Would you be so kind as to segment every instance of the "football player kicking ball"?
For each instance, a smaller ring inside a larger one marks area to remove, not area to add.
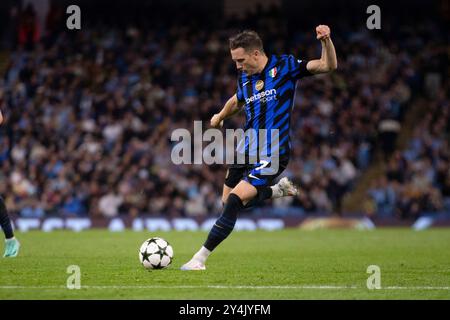
[[[239,145],[237,152],[245,154],[245,165],[230,165],[226,178],[222,199],[224,203],[223,211],[210,231],[204,244],[191,260],[182,266],[181,270],[206,270],[205,264],[208,257],[215,248],[232,232],[239,212],[256,202],[275,197],[297,194],[295,188],[285,177],[278,184],[271,186],[274,179],[282,173],[288,164],[291,146],[289,134],[290,128],[290,119],[297,80],[310,75],[331,72],[337,68],[337,61],[335,49],[330,37],[330,27],[320,24],[316,29],[316,35],[322,46],[321,59],[307,61],[295,58],[291,55],[267,56],[264,51],[262,41],[255,31],[244,31],[231,38],[229,42],[232,59],[236,64],[239,73],[236,94],[228,100],[220,113],[213,116],[210,123],[214,127],[220,126],[223,120],[235,114],[243,107],[246,114],[245,130],[256,130],[265,129],[269,131],[275,130],[278,139],[273,143],[273,139],[260,139],[260,135],[256,133],[256,141],[247,141]],[[259,151],[262,144],[266,154],[277,155],[277,164],[274,170],[270,171],[264,170],[269,168],[269,161],[263,159]],[[255,155],[257,153],[257,161],[248,160]]]
[[[0,197],[0,224],[5,235],[6,240],[5,241],[5,251],[3,257],[16,257],[19,251],[20,245],[19,241],[14,237],[14,235],[11,223],[6,207],[5,203],[2,197]],[[0,126],[3,121],[3,116],[0,110]]]

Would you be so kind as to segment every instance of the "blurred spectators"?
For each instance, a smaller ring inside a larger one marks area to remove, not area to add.
[[[28,3],[26,7],[21,11],[19,19],[18,34],[18,41],[19,45],[25,48],[25,50],[32,50],[37,43],[40,39],[40,32],[36,12],[34,8],[32,3]]]
[[[20,212],[21,217],[34,218],[41,218],[45,216],[45,212],[40,204],[38,199],[36,198],[30,198],[26,200],[23,207]]]
[[[435,100],[430,100],[427,104],[427,114],[415,128],[412,140],[410,141],[406,150],[396,152],[390,160],[384,177],[369,190],[369,196],[375,203],[378,212],[388,216],[397,216],[404,219],[417,217],[423,214],[435,214],[441,212],[450,213],[450,199],[449,195],[450,175],[450,101],[448,95],[449,89],[448,85],[440,89]]]
[[[219,213],[222,207],[220,199],[226,168],[220,165],[175,165],[171,163],[171,132],[179,127],[193,131],[193,120],[208,121],[236,91],[236,71],[230,58],[227,38],[250,19],[265,40],[266,50],[273,54],[291,53],[305,60],[320,57],[320,45],[313,31],[291,30],[292,36],[279,38],[287,29],[286,23],[280,23],[279,13],[275,9],[239,20],[230,20],[219,26],[189,18],[190,10],[173,16],[159,11],[153,27],[139,27],[142,21],[130,19],[125,27],[98,24],[78,32],[59,32],[53,26],[60,22],[60,11],[53,7],[48,18],[46,35],[40,42],[36,40],[40,32],[34,27],[33,13],[27,8],[22,19],[21,43],[27,48],[20,47],[13,53],[0,87],[0,106],[6,118],[6,125],[0,128],[0,173],[6,186],[1,190],[11,210],[24,216],[45,214],[84,215],[113,217],[123,213],[135,216],[143,213],[173,216],[194,216]],[[375,149],[381,144],[388,154],[395,153],[386,178],[378,180],[369,193],[374,202],[373,208],[385,214],[411,215],[422,210],[434,210],[449,204],[448,142],[441,134],[448,126],[448,99],[441,93],[439,102],[432,102],[430,107],[437,116],[425,120],[408,150],[403,153],[393,152],[392,137],[380,139],[379,128],[387,128],[385,121],[399,125],[421,83],[423,62],[430,52],[417,49],[417,43],[424,47],[440,36],[432,22],[417,23],[396,34],[385,31],[383,38],[347,25],[344,19],[332,26],[334,42],[338,52],[339,68],[335,74],[306,78],[298,85],[292,119],[292,158],[285,173],[301,186],[300,196],[274,201],[273,206],[263,206],[259,209],[272,214],[341,213],[342,197],[352,189],[358,177],[370,164]],[[242,114],[225,122],[227,128],[242,127],[244,119]],[[146,15],[144,21],[153,20]]]

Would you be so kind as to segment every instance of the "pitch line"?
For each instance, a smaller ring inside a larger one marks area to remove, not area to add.
[[[257,290],[276,289],[284,290],[295,289],[333,290],[352,289],[367,289],[367,287],[359,286],[315,285],[310,285],[262,286],[240,285],[232,286],[234,285],[208,285],[204,286],[200,285],[175,285],[171,286],[163,285],[129,285],[131,286],[123,285],[85,285],[80,287],[83,289],[259,289]],[[375,290],[450,290],[450,286],[387,286]],[[65,286],[24,286],[6,285],[4,286],[0,286],[0,290],[15,289],[69,289]]]

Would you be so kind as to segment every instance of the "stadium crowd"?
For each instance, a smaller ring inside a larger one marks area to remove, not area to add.
[[[125,28],[106,25],[86,27],[80,32],[66,32],[54,27],[57,14],[50,10],[46,31],[41,38],[20,36],[0,85],[0,107],[6,117],[6,125],[0,128],[0,193],[5,197],[9,210],[25,217],[40,217],[57,214],[73,216],[100,216],[113,217],[119,214],[139,215],[143,213],[172,216],[193,216],[218,214],[221,209],[221,191],[226,169],[223,165],[175,165],[170,161],[172,148],[171,133],[179,127],[193,131],[193,120],[202,120],[206,129],[210,118],[236,90],[236,71],[229,55],[227,38],[236,31],[236,25],[251,26],[261,33],[268,53],[291,53],[305,60],[320,57],[320,45],[315,38],[314,29],[289,31],[293,36],[279,38],[288,28],[278,20],[277,12],[271,9],[270,14],[262,12],[239,20],[233,19],[222,25],[205,28],[194,23],[179,24],[178,17],[158,17],[165,22],[152,27],[129,24]],[[293,113],[291,138],[293,153],[286,173],[302,188],[299,197],[279,199],[258,209],[276,214],[340,213],[343,196],[352,189],[357,178],[371,163],[375,150],[382,149],[389,157],[389,170],[369,192],[376,212],[404,217],[423,210],[436,210],[449,205],[449,125],[448,85],[443,80],[429,106],[433,112],[424,119],[408,149],[404,152],[392,150],[391,137],[384,140],[379,124],[386,120],[400,125],[415,96],[422,88],[430,57],[433,40],[441,34],[431,22],[420,26],[420,36],[414,25],[398,33],[371,34],[365,29],[351,30],[343,21],[332,27],[332,37],[338,52],[338,70],[333,74],[302,79],[298,85]],[[242,114],[225,122],[227,128],[242,127],[244,119]]]
[[[395,152],[394,156],[389,160],[386,172],[379,180],[374,182],[368,193],[369,200],[367,204],[369,211],[374,211],[383,216],[397,216],[401,218],[416,218],[422,215],[431,215],[441,212],[450,212],[450,102],[448,96],[449,89],[448,84],[440,88],[435,99],[426,105],[427,114],[415,128],[413,136],[405,150]]]

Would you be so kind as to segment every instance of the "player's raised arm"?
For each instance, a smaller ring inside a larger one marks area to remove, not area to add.
[[[1,110],[0,111],[0,126],[2,124],[3,120],[3,116]]]
[[[226,102],[223,108],[220,112],[220,113],[214,115],[211,119],[211,126],[216,128],[222,126],[222,121],[232,116],[240,111],[241,109],[242,104],[238,102],[237,95],[235,94]]]
[[[325,25],[320,25],[316,27],[316,31],[317,39],[321,41],[322,49],[321,58],[319,59],[309,61],[307,65],[307,70],[314,74],[325,73],[330,72],[337,69],[337,61],[336,52],[332,41],[330,37],[330,28]]]

